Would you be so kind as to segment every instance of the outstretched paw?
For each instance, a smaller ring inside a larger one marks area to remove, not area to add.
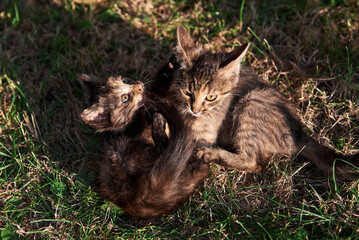
[[[159,113],[154,113],[153,118],[153,124],[154,128],[163,130],[164,132],[166,122],[165,118]]]
[[[196,154],[195,154],[198,159],[201,159],[207,162],[218,162],[219,160],[219,156],[217,152],[217,149],[213,148],[199,148],[196,152]]]
[[[168,138],[165,131],[166,121],[164,117],[160,114],[159,113],[155,113],[153,117],[152,130],[152,138],[156,146],[156,151],[161,152],[162,152],[164,148],[168,145]]]

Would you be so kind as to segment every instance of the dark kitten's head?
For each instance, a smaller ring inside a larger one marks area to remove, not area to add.
[[[144,87],[142,82],[136,82],[120,77],[110,77],[103,85],[99,87],[99,92],[98,101],[90,107],[84,110],[81,114],[83,121],[94,128],[101,131],[122,129],[130,123],[137,110],[144,105]],[[84,81],[94,79],[83,74],[79,77]]]
[[[182,112],[188,113],[193,116],[197,117],[204,113],[208,113],[215,108],[220,108],[222,102],[230,95],[233,88],[236,87],[239,77],[240,64],[248,48],[249,44],[245,44],[228,53],[213,53],[203,50],[201,46],[196,46],[193,40],[184,27],[177,28],[177,59],[181,65],[180,70],[176,76],[172,85],[171,89]]]

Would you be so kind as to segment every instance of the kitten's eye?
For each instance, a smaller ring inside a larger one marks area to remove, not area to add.
[[[127,79],[123,79],[122,82],[126,84],[128,84],[130,81]]]
[[[212,101],[216,100],[217,96],[218,95],[207,95],[206,98],[207,101]]]
[[[192,94],[192,93],[188,91],[185,91],[185,95],[190,96],[191,98]]]
[[[128,94],[125,94],[121,96],[121,101],[124,103],[129,101],[130,97]]]

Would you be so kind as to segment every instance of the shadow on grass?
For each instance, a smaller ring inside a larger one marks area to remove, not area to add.
[[[87,152],[95,152],[99,150],[99,143],[92,137],[94,132],[83,124],[80,118],[81,111],[88,106],[86,89],[76,81],[76,73],[91,73],[101,78],[119,74],[141,80],[148,77],[167,57],[171,47],[162,43],[149,34],[137,28],[124,17],[119,15],[120,9],[96,8],[89,5],[71,5],[57,7],[47,3],[30,5],[30,2],[23,1],[17,2],[9,1],[2,4],[5,10],[1,16],[3,24],[0,28],[2,49],[1,70],[10,82],[5,84],[5,77],[1,84],[18,85],[18,91],[14,92],[9,88],[8,96],[11,104],[11,94],[16,95],[14,116],[18,117],[23,122],[26,114],[31,120],[22,128],[27,133],[17,138],[23,139],[30,134],[31,146],[18,150],[23,154],[33,152],[32,162],[39,164],[39,171],[32,171],[32,166],[25,167],[25,173],[21,177],[32,172],[33,178],[39,180],[34,186],[42,189],[36,198],[49,199],[43,201],[39,200],[37,206],[31,206],[35,209],[44,208],[44,213],[35,217],[30,214],[28,222],[38,219],[52,219],[56,218],[52,209],[56,205],[56,199],[62,198],[65,207],[87,196],[83,191],[80,198],[70,199],[81,189],[88,190],[94,179],[96,166],[87,156]],[[11,142],[3,144],[9,149],[12,145],[21,145],[21,140]],[[101,208],[102,201],[97,199],[97,207]],[[34,230],[34,224],[29,223],[29,230]],[[30,162],[24,161],[20,165],[25,166]],[[23,197],[30,201],[31,195]],[[9,172],[9,176],[21,176],[14,174]],[[49,225],[40,221],[44,227]],[[64,216],[68,216],[69,212],[64,212]],[[103,207],[105,213],[107,208]]]
[[[95,176],[96,166],[87,153],[97,153],[100,145],[94,137],[94,131],[85,126],[80,117],[80,112],[89,105],[86,90],[76,79],[76,73],[90,73],[102,78],[115,74],[142,80],[149,77],[170,55],[175,43],[175,30],[178,25],[187,25],[196,39],[200,38],[203,44],[213,43],[210,47],[233,46],[247,40],[252,42],[254,52],[248,58],[251,65],[265,77],[275,80],[278,87],[297,98],[295,87],[303,83],[303,78],[288,60],[297,64],[309,74],[315,73],[315,69],[310,69],[311,64],[321,70],[339,71],[346,64],[345,52],[331,50],[329,58],[337,61],[337,65],[330,66],[322,61],[326,52],[335,41],[335,34],[328,36],[328,40],[319,46],[319,61],[312,57],[317,47],[315,40],[324,35],[316,24],[304,31],[301,26],[311,24],[319,21],[312,11],[304,15],[306,4],[280,1],[261,3],[253,1],[245,5],[246,12],[242,15],[240,2],[211,1],[203,4],[185,1],[168,3],[145,1],[120,1],[117,6],[101,7],[70,3],[57,7],[44,2],[31,5],[29,1],[5,1],[0,24],[2,55],[0,62],[1,70],[13,84],[18,86],[18,90],[4,88],[6,107],[10,114],[9,118],[18,118],[17,125],[10,120],[5,131],[14,141],[7,140],[3,143],[10,149],[11,145],[19,145],[18,151],[13,158],[6,156],[6,162],[22,162],[8,174],[10,180],[20,178],[18,186],[12,188],[22,199],[8,197],[26,209],[25,215],[17,220],[27,234],[49,234],[54,237],[65,236],[80,239],[97,236],[135,237],[202,238],[220,238],[231,237],[262,238],[274,236],[295,236],[299,234],[318,236],[313,229],[315,220],[324,222],[321,226],[321,231],[326,232],[326,224],[332,220],[318,217],[313,213],[324,211],[318,203],[318,210],[310,206],[306,208],[313,212],[303,217],[297,211],[291,212],[280,204],[291,203],[290,197],[298,197],[295,203],[301,205],[303,197],[292,193],[293,181],[285,179],[283,167],[273,174],[268,171],[261,176],[249,175],[243,179],[235,173],[217,170],[218,179],[210,179],[204,188],[197,192],[194,198],[173,214],[149,221],[137,221],[124,215],[121,210],[100,199],[90,188]],[[285,61],[277,62],[279,70],[269,60],[278,60],[273,53],[274,49]],[[15,224],[10,215],[3,221],[6,226]],[[16,107],[10,108],[14,91],[17,96],[14,101]],[[273,50],[264,42],[265,37],[269,39]],[[315,193],[302,189],[306,194],[315,197]],[[295,23],[295,14],[303,17]],[[284,69],[289,72],[284,76],[279,72]],[[325,87],[330,90],[333,84],[326,83]],[[244,31],[250,25],[253,31]],[[276,230],[284,226],[291,229]],[[256,58],[255,54],[261,55],[261,59]],[[0,207],[6,206],[5,200]],[[27,159],[20,156],[28,155]],[[350,226],[348,232],[354,227]]]

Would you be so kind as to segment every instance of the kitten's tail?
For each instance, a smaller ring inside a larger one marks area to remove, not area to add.
[[[316,165],[322,172],[329,175],[333,175],[333,171],[334,169],[335,176],[342,180],[355,180],[359,178],[359,153],[352,155],[347,155],[347,156],[337,153],[333,150],[327,147],[321,145],[309,136],[305,136],[302,142],[303,150],[299,153],[301,154]]]
[[[189,160],[192,156],[197,145],[195,141],[191,130],[189,125],[185,124],[185,119],[183,119],[176,107],[171,104],[166,103],[162,103],[157,105],[157,110],[160,114],[164,116],[169,126],[169,130],[170,134],[168,144],[161,153],[154,167],[153,174],[158,176],[161,175],[161,178],[167,177],[170,178],[176,178],[185,168]]]
[[[146,218],[158,216],[170,212],[180,204],[187,200],[197,187],[201,183],[209,176],[209,164],[201,160],[192,157],[196,144],[194,143],[192,134],[189,127],[185,124],[178,112],[174,107],[167,105],[158,107],[158,111],[164,116],[168,123],[170,130],[170,137],[167,145],[159,155],[148,177],[148,187],[144,187],[140,192],[146,192],[138,201],[138,205],[130,210],[130,215],[140,218]]]

